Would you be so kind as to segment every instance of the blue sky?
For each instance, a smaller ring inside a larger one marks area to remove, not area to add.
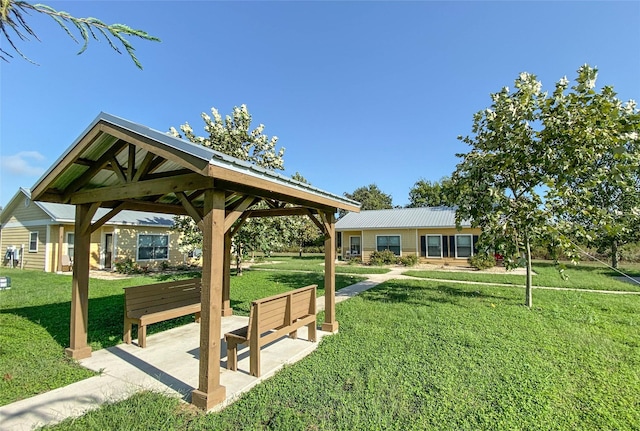
[[[128,56],[115,54],[104,41],[90,41],[87,52],[76,56],[79,47],[49,18],[32,14],[28,20],[42,42],[18,42],[20,49],[40,66],[33,65],[16,56],[10,63],[0,63],[0,205],[5,206],[20,187],[31,187],[102,110],[165,132],[188,121],[198,134],[204,134],[200,114],[215,106],[223,115],[246,103],[256,125],[263,122],[266,134],[279,136],[279,146],[285,147],[285,175],[299,172],[315,186],[339,195],[373,183],[393,198],[394,205],[407,205],[409,189],[420,179],[437,180],[453,172],[458,161],[455,155],[469,150],[456,136],[470,134],[473,114],[490,105],[490,94],[511,85],[521,71],[535,73],[549,92],[556,81],[566,75],[572,81],[579,66],[586,63],[599,68],[598,85],[613,85],[621,100],[640,99],[640,2],[359,2],[78,1],[70,2],[49,1],[49,5],[78,17],[95,16],[108,23],[124,23],[161,38],[161,44],[131,39],[145,70],[138,70]]]

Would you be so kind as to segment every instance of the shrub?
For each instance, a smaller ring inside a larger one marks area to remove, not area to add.
[[[406,267],[410,267],[416,265],[418,262],[418,256],[416,255],[410,254],[412,255],[401,256],[398,260],[399,263]]]
[[[481,253],[473,256],[468,259],[468,263],[473,267],[479,270],[482,270],[494,267],[496,265],[496,261],[495,256],[483,253]]]
[[[362,263],[361,259],[357,257],[351,257],[347,262],[348,265],[357,265],[361,263]]]
[[[388,250],[381,251],[375,251],[371,253],[370,258],[370,264],[374,266],[378,266],[394,264],[398,263],[398,258],[392,251]]]

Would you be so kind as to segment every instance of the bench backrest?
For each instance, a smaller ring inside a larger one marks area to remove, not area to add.
[[[251,338],[257,334],[259,336],[268,331],[278,329],[292,324],[296,320],[311,314],[316,315],[316,293],[317,285],[311,285],[302,288],[253,301],[251,307],[249,324],[248,329],[249,333],[247,338]]]
[[[125,304],[127,315],[132,314],[147,314],[174,308],[201,302],[201,278],[189,279],[145,285],[136,286],[125,288]]]

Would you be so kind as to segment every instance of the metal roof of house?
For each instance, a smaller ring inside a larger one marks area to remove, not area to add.
[[[379,210],[365,210],[358,213],[349,212],[336,222],[336,231],[349,230],[392,229],[406,229],[448,227],[456,227],[455,218],[456,208],[446,207],[425,207],[421,208],[406,208]],[[466,227],[470,227],[470,223],[463,223],[462,226]]]
[[[151,226],[171,227],[173,224],[173,217],[162,214],[148,212],[128,210],[123,210],[110,219],[106,224],[111,225]],[[75,205],[37,201],[32,202],[43,210],[55,223],[75,223]],[[109,208],[99,208],[91,221],[94,222],[100,219],[109,212]],[[25,197],[31,198],[30,189],[22,188],[19,190],[27,196]]]

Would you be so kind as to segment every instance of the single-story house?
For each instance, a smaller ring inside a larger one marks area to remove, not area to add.
[[[336,222],[336,230],[341,248],[340,256],[346,260],[356,258],[368,263],[372,251],[392,250],[397,256],[417,255],[422,263],[445,263],[450,264],[461,263],[474,254],[480,232],[480,228],[471,228],[470,223],[464,222],[459,231],[455,222],[455,208],[447,207],[424,207],[420,208],[402,208],[379,210],[364,210],[358,213],[352,212],[345,215]]]
[[[0,246],[3,266],[17,265],[24,268],[43,270],[47,272],[69,271],[74,255],[75,206],[73,205],[31,200],[30,190],[21,187],[0,215]],[[171,231],[173,217],[169,215],[131,210],[123,210],[91,234],[90,259],[90,268],[95,269],[112,269],[117,261],[130,259],[142,266],[156,267],[163,262],[173,265],[184,263],[186,256],[179,251],[178,244],[179,233]],[[109,208],[99,208],[91,221],[99,220],[109,212]]]

